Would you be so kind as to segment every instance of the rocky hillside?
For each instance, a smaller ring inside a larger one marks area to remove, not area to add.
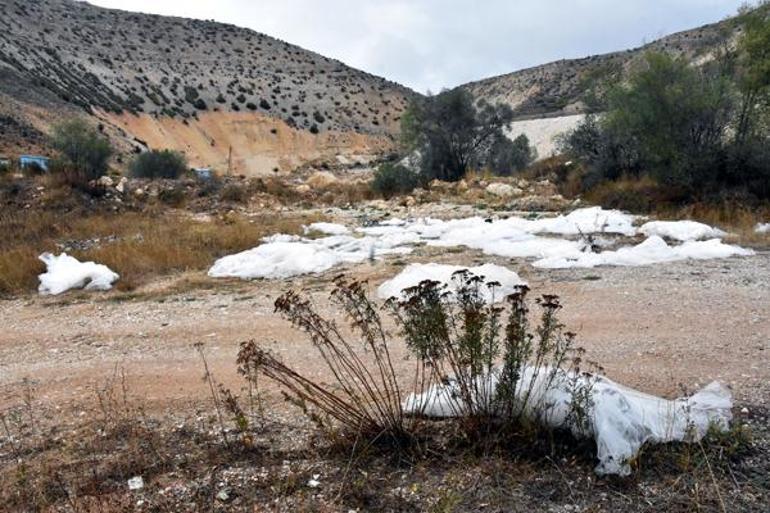
[[[610,75],[626,73],[638,63],[647,51],[663,51],[690,59],[697,63],[708,62],[719,48],[734,41],[735,36],[740,30],[739,18],[733,18],[721,22],[674,34],[635,49],[571,60],[563,60],[463,85],[476,96],[494,103],[503,102],[510,104],[520,119],[570,115],[585,112],[581,99],[590,81]]]
[[[282,41],[245,29],[213,22],[140,14],[102,8],[71,0],[0,0],[0,132],[6,147],[20,140],[28,144],[39,143],[49,121],[79,111],[94,114],[135,146],[141,146],[154,136],[131,127],[196,126],[203,117],[218,128],[215,134],[210,126],[201,126],[206,144],[227,150],[243,123],[257,122],[269,125],[268,136],[284,126],[303,139],[315,134],[351,132],[377,138],[390,137],[397,131],[399,118],[413,92],[401,86]],[[218,115],[240,122],[228,129]],[[260,146],[270,146],[269,141],[261,141]]]

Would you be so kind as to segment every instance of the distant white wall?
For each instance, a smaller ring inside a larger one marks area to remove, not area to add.
[[[512,139],[514,139],[523,133],[527,136],[530,142],[537,150],[538,156],[538,160],[553,156],[556,152],[556,138],[560,135],[575,129],[580,122],[584,119],[584,115],[580,114],[578,115],[517,121],[511,123],[511,128],[507,131],[507,135]]]

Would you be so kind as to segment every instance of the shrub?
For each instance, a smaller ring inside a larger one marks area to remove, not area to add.
[[[379,166],[375,172],[371,185],[371,190],[387,199],[399,194],[406,194],[410,193],[418,186],[419,180],[418,174],[403,165],[397,164],[387,163]]]
[[[561,307],[556,296],[543,296],[538,302],[542,309],[540,326],[530,329],[526,300],[527,288],[522,286],[508,298],[507,322],[503,321],[506,309],[486,301],[484,289],[498,286],[464,271],[455,275],[458,286],[451,295],[445,286],[428,281],[405,291],[403,299],[390,299],[385,306],[398,327],[415,362],[413,392],[420,393],[438,385],[453,384],[454,416],[468,432],[480,436],[494,434],[488,428],[494,425],[514,432],[523,426],[524,416],[534,421],[554,406],[540,402],[546,391],[568,379],[572,398],[567,423],[574,429],[584,429],[590,415],[592,379],[584,380],[580,370],[582,350],[574,347],[574,334],[564,332],[556,314]],[[367,298],[364,283],[336,278],[331,301],[343,310],[359,343],[350,342],[335,323],[320,316],[309,300],[289,291],[275,302],[276,309],[297,328],[309,334],[314,347],[333,378],[332,385],[302,375],[253,341],[242,344],[238,357],[239,372],[251,380],[255,374],[262,374],[284,387],[286,397],[329,433],[333,427],[326,420],[333,419],[349,430],[369,441],[386,440],[401,446],[414,440],[414,427],[402,406],[402,386],[394,369],[389,348],[392,340],[385,330],[376,305]],[[412,405],[419,396],[412,395],[406,402]]]
[[[170,150],[152,150],[139,155],[131,162],[129,170],[131,175],[138,178],[152,178],[150,179],[163,178],[176,179],[188,170],[186,159],[183,154]]]
[[[61,155],[53,169],[64,174],[66,181],[75,186],[87,186],[88,182],[95,180],[107,173],[108,169],[108,163],[113,151],[108,139],[81,119],[73,119],[56,125],[53,130],[52,145]]]

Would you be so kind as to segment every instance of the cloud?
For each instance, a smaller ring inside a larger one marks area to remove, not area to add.
[[[269,0],[217,0],[90,0],[96,5],[153,13],[215,20],[247,27],[342,61],[350,65],[407,85],[419,91],[440,89],[564,58],[578,57],[635,47],[664,35],[716,21],[736,12],[743,0],[545,0],[487,0],[483,2],[467,0]]]

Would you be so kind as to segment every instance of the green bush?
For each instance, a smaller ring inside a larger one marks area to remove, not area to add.
[[[59,170],[67,175],[67,181],[74,185],[85,185],[89,182],[97,179],[106,174],[108,170],[108,162],[113,152],[109,140],[82,119],[72,119],[59,124],[54,127],[52,137],[52,145],[60,154],[57,165],[53,166],[53,171]]]
[[[153,179],[160,178],[176,179],[188,170],[188,165],[183,154],[170,150],[151,150],[137,156],[130,165],[130,172],[131,176],[139,178],[149,178]]]
[[[375,172],[374,177],[371,183],[371,190],[387,199],[399,194],[406,194],[411,192],[418,186],[419,182],[418,174],[404,166],[397,164],[387,163],[379,166]]]
[[[512,140],[502,134],[494,139],[485,157],[487,161],[481,167],[488,167],[493,173],[506,176],[525,169],[531,165],[537,157],[537,151],[530,145],[528,137],[522,133],[516,139]]]

